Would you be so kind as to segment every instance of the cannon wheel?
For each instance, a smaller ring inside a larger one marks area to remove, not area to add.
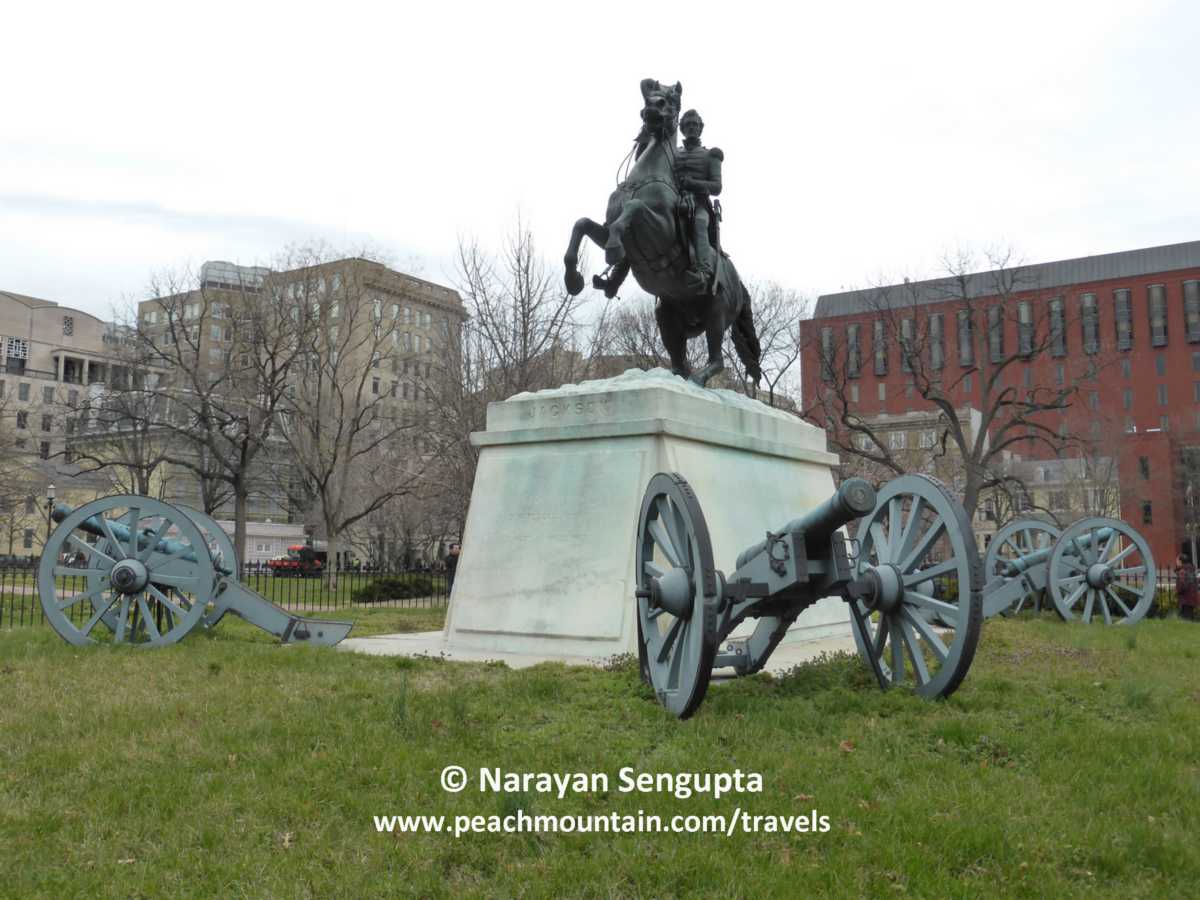
[[[1006,583],[1012,578],[1000,570],[1001,564],[1038,551],[1051,549],[1061,534],[1061,529],[1050,523],[1035,519],[1019,519],[1005,525],[994,537],[987,547],[984,563],[984,585],[998,577],[1005,577]],[[995,614],[1008,615],[1019,613],[1027,602],[1037,611],[1041,610],[1042,590],[1038,589],[1026,592],[1012,604],[1002,609],[993,609],[989,607],[987,594],[984,598],[984,618],[989,618]]]
[[[982,622],[982,569],[969,520],[960,503],[940,481],[923,475],[903,475],[881,487],[874,512],[860,521],[857,537],[860,549],[853,566],[856,578],[873,570],[898,587],[871,607],[864,599],[851,599],[851,625],[858,649],[883,688],[910,684],[918,695],[934,698],[946,697],[956,689],[968,671],[978,643]],[[919,589],[948,577],[956,579],[957,599],[940,599]],[[938,562],[930,558],[935,551],[945,556]],[[940,621],[942,627],[934,627],[932,620]]]
[[[48,620],[61,637],[77,647],[98,643],[126,643],[141,646],[161,646],[179,641],[198,624],[213,593],[214,569],[203,537],[185,513],[161,501],[131,494],[98,499],[71,512],[52,534],[39,563],[37,583],[42,607]],[[178,552],[169,556],[154,553],[152,548],[172,527],[178,531],[170,537],[181,545]],[[119,540],[112,529],[115,524],[131,530],[134,536],[149,530],[149,540],[138,550],[133,539]],[[90,543],[91,534],[82,527],[89,519],[104,535]],[[84,557],[76,563],[59,563],[64,552]],[[181,561],[180,554],[192,552],[196,561]],[[60,589],[58,579],[67,579],[65,588]]]
[[[228,569],[236,580],[238,574],[238,560],[232,540],[213,518],[198,509],[182,504],[175,504],[175,508],[186,515],[200,530],[210,551],[215,571],[219,566]],[[209,628],[217,625],[227,610],[218,603],[218,609],[203,618],[204,627]],[[169,573],[186,576],[192,563],[186,560],[175,560],[170,563]],[[190,607],[191,601],[189,597],[165,586],[158,586],[181,606]],[[101,621],[112,630],[116,629],[117,611],[115,607],[102,617]],[[96,546],[104,553],[111,556],[113,552],[107,539],[101,539]],[[99,586],[99,575],[89,576],[89,591]]]
[[[1088,517],[1074,522],[1059,538],[1050,557],[1048,573],[1050,591],[1056,610],[1065,621],[1078,619],[1089,625],[1097,614],[1103,617],[1105,624],[1130,625],[1140,621],[1153,603],[1156,586],[1156,568],[1149,546],[1143,537],[1127,523],[1112,518]],[[1098,533],[1103,529],[1111,529],[1111,534],[1103,540]]]
[[[654,689],[660,702],[678,718],[687,718],[701,705],[709,683],[716,652],[715,617],[719,593],[708,529],[697,499],[686,480],[678,473],[659,473],[650,480],[644,496],[638,524],[636,552],[638,646],[641,675]]]

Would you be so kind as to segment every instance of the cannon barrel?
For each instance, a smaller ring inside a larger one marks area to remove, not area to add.
[[[827,540],[838,529],[872,511],[876,503],[876,492],[869,482],[861,478],[850,478],[841,484],[832,496],[822,504],[805,515],[793,520],[780,529],[780,533],[790,534],[802,531],[817,541]],[[766,548],[767,541],[763,540],[744,551],[737,558],[737,569],[742,567]]]
[[[187,544],[165,539],[159,539],[154,549],[155,554],[172,555],[179,554],[180,559],[190,562],[196,562],[196,555],[190,550],[180,553],[187,548]],[[97,518],[93,516],[80,524],[79,528],[87,533],[100,537],[108,537]],[[118,522],[109,522],[109,528],[114,538],[121,542],[128,543],[130,539],[129,527]],[[51,514],[54,521],[60,523],[74,512],[74,508],[65,504],[59,504],[53,510]],[[153,531],[145,529],[138,535],[137,547],[139,551],[145,548],[154,535]],[[214,563],[214,568],[222,574],[232,574],[228,569]]]
[[[1015,577],[1035,566],[1048,560],[1053,551],[1053,546],[1035,551],[1029,554],[1004,561],[999,570],[1007,577]],[[1101,528],[1093,534],[1097,541],[1105,541],[1114,533],[1112,528]],[[1075,540],[1083,547],[1090,546],[1094,536],[1090,533],[1081,536]]]

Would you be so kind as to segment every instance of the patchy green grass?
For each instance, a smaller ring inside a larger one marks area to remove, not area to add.
[[[714,688],[694,719],[678,723],[657,706],[628,659],[600,671],[544,665],[528,669],[361,656],[327,649],[279,647],[238,622],[163,650],[74,649],[43,627],[0,631],[0,894],[20,896],[674,896],[1184,896],[1200,882],[1200,681],[1200,626],[1175,620],[1146,622],[1133,630],[1065,625],[1048,619],[988,622],[974,668],[957,695],[940,704],[875,689],[855,659],[830,657],[779,678],[759,676]],[[738,808],[751,815],[820,812],[832,820],[828,834],[379,834],[373,815],[652,814],[731,814]],[[621,793],[616,772],[625,765],[646,772],[760,772],[764,790],[722,797]],[[516,771],[603,772],[612,780],[608,792],[569,795],[481,793],[475,773],[484,766]],[[372,610],[363,630],[428,626],[404,617],[431,611]],[[474,776],[465,792],[445,794],[437,777],[452,762]]]

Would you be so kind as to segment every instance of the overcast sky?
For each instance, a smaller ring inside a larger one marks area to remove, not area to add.
[[[684,108],[697,107],[706,121],[704,142],[725,150],[723,243],[745,276],[817,295],[888,279],[935,276],[943,253],[959,246],[1007,245],[1028,263],[1200,239],[1199,4],[1183,2],[727,3],[485,4],[267,3],[22,4],[6,9],[0,76],[0,287],[107,314],[114,303],[139,296],[153,272],[217,259],[264,264],[290,243],[322,240],[341,248],[372,247],[430,279],[449,282],[459,235],[497,246],[520,213],[546,257],[559,262],[575,218],[599,218],[639,123],[641,77],[682,83]]]

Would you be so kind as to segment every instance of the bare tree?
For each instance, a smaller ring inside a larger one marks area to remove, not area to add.
[[[471,433],[485,429],[487,404],[524,392],[556,387],[600,375],[601,349],[606,346],[611,327],[609,305],[605,300],[599,310],[585,310],[588,301],[564,292],[558,272],[539,255],[530,232],[518,221],[499,254],[488,253],[475,240],[460,240],[455,283],[469,315],[457,340],[449,341],[426,386],[436,399],[426,421],[431,462],[427,477],[438,486],[446,504],[442,518],[451,533],[464,522],[477,464],[477,452],[468,439]]]
[[[802,321],[808,317],[810,302],[799,293],[773,282],[762,285],[754,284],[749,285],[754,319],[760,345],[762,378],[758,397],[772,407],[784,402],[791,406],[793,388],[798,385],[799,365],[802,349]],[[744,367],[728,341],[725,348],[725,365],[735,381],[744,392],[749,381]]]
[[[862,367],[873,364],[877,375],[884,375],[897,358],[890,349],[897,346],[907,397],[935,421],[932,454],[950,455],[955,464],[956,484],[968,513],[973,514],[983,493],[1005,487],[1020,490],[1019,482],[1007,471],[1006,461],[1016,449],[1057,457],[1078,444],[1077,437],[1059,425],[1060,415],[1070,408],[1082,384],[1095,380],[1100,364],[1098,328],[1082,364],[1061,350],[1073,318],[1056,292],[1035,284],[1026,268],[1014,264],[1007,253],[989,254],[990,271],[975,275],[975,259],[967,252],[945,259],[948,277],[935,281],[876,288],[868,294],[860,331],[871,329],[871,357],[865,355],[866,335],[837,334],[817,318],[806,323],[805,340],[818,364],[819,387],[808,392],[804,416],[826,428],[832,450],[896,475],[909,471],[909,465],[878,419],[866,418],[857,386]],[[1024,380],[1029,369],[1019,364],[1048,356],[1063,357],[1061,374],[1051,385]],[[959,414],[965,406],[979,411],[977,419]],[[955,342],[949,342],[953,323]]]

